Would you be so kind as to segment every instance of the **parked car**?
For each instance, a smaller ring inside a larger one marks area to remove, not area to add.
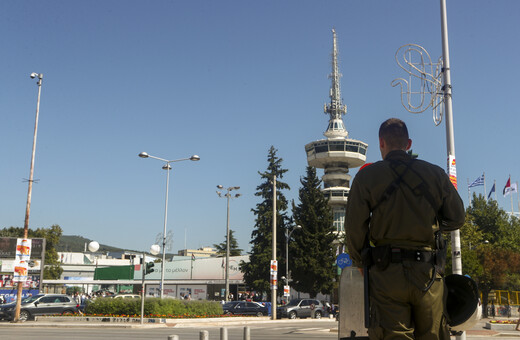
[[[256,302],[238,301],[231,301],[233,302],[228,302],[223,305],[224,314],[232,315],[246,315],[267,316],[268,314],[268,308],[261,304]]]
[[[277,308],[277,318],[286,317],[290,319],[303,318],[311,317],[319,319],[325,314],[325,307],[319,300],[313,299],[295,299],[290,301],[287,305],[283,306]]]
[[[136,298],[140,298],[140,296],[136,294],[116,294],[112,296],[115,300],[116,298],[131,299]]]
[[[78,313],[79,304],[75,300],[68,296],[63,294],[40,294],[32,296],[26,298],[21,301],[21,306],[19,320],[21,321],[25,321],[37,315],[71,314]],[[0,319],[4,319],[13,320],[16,306],[16,302],[0,305]]]

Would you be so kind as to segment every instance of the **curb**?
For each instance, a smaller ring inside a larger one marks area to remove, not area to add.
[[[37,316],[34,321],[30,321],[19,323],[5,322],[7,323],[0,323],[0,328],[3,327],[100,327],[123,328],[159,328],[163,327],[174,328],[186,328],[199,326],[203,324],[205,326],[231,326],[255,324],[270,323],[274,323],[281,324],[289,322],[307,322],[307,319],[285,319],[271,320],[270,317],[234,317],[212,318],[188,319],[149,319],[147,318],[143,319],[143,324],[140,324],[140,318],[92,317],[82,316],[84,317],[61,317]],[[328,319],[312,319],[315,321],[332,321]]]

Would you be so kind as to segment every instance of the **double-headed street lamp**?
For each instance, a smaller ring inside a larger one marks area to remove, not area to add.
[[[227,213],[226,236],[226,254],[225,277],[225,302],[229,297],[229,264],[230,242],[229,217],[230,201],[231,198],[237,198],[242,195],[238,193],[232,196],[230,192],[234,190],[239,190],[241,187],[236,186],[234,187],[228,187],[226,195],[221,193],[223,192],[217,191],[218,197],[227,197]],[[217,185],[217,188],[221,190],[225,188],[221,185]]]
[[[289,227],[285,229],[286,245],[286,276],[285,281],[286,279],[286,285],[288,286],[290,281],[289,268],[289,241],[292,234],[296,229],[301,229],[303,228],[299,225],[295,225],[291,228],[289,228]]]
[[[151,158],[166,162],[162,169],[167,170],[166,191],[165,207],[164,222],[163,234],[162,251],[162,267],[161,271],[160,292],[160,298],[163,298],[164,283],[165,263],[165,258],[166,254],[165,250],[166,244],[166,229],[167,223],[168,201],[169,175],[171,168],[170,163],[188,160],[195,161],[199,161],[200,157],[197,155],[190,156],[192,157],[173,160],[169,160],[149,155],[149,154],[145,152],[141,152],[138,157],[145,158]]]

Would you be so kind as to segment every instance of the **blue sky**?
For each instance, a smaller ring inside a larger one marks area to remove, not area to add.
[[[31,72],[44,73],[35,169],[30,226],[34,228],[59,224],[67,235],[81,235],[101,243],[146,251],[163,228],[165,174],[159,161],[137,157],[142,150],[159,157],[173,159],[199,155],[202,161],[175,163],[171,174],[168,230],[174,231],[174,250],[212,245],[224,241],[226,221],[226,202],[215,194],[216,185],[240,186],[241,197],[231,202],[231,225],[242,249],[248,250],[254,219],[251,209],[259,202],[254,194],[261,181],[257,171],[265,171],[269,146],[274,145],[289,171],[283,179],[292,187],[284,195],[295,200],[306,165],[305,144],[323,137],[329,117],[321,112],[328,99],[332,27],[338,32],[342,95],[349,112],[343,117],[351,138],[369,143],[368,161],[378,161],[377,131],[381,122],[391,116],[406,120],[414,143],[412,148],[421,158],[446,167],[445,125],[434,127],[430,110],[414,116],[401,107],[399,90],[390,86],[392,79],[405,76],[393,58],[399,46],[409,43],[421,44],[435,59],[442,54],[439,1],[411,0],[387,1],[160,1],[4,1],[0,2],[0,138],[4,150],[0,168],[0,227],[23,226],[29,170],[37,92],[36,82],[28,77]],[[467,183],[485,172],[488,192],[496,179],[499,205],[510,211],[511,202],[500,194],[510,174],[513,181],[520,181],[520,162],[518,156],[518,122],[520,1],[459,0],[447,1],[456,153],[459,193],[467,205]],[[476,193],[484,193],[483,187],[476,187]]]

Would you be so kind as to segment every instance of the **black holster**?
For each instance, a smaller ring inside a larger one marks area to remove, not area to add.
[[[435,238],[436,248],[434,252],[434,263],[437,274],[438,273],[444,276],[447,257],[447,243],[443,236],[441,231],[437,231],[435,234]]]

